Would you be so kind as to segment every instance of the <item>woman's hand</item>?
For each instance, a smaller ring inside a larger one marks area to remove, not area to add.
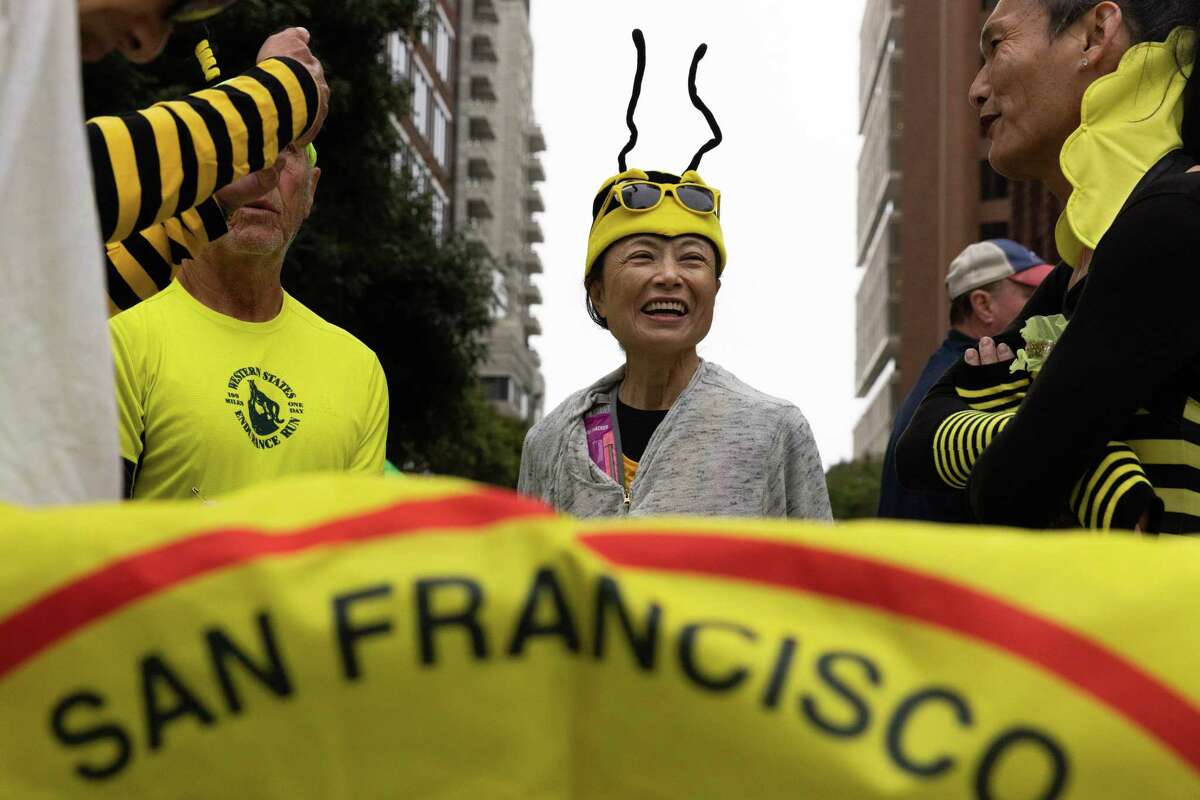
[[[980,339],[978,348],[972,348],[967,350],[964,355],[965,362],[972,366],[987,366],[1012,360],[1016,357],[1010,347],[1006,344],[997,345],[991,337],[984,337]]]

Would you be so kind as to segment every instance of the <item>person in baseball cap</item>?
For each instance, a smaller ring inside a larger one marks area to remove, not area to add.
[[[969,245],[951,264],[946,279],[947,290],[951,301],[951,324],[977,339],[983,336],[994,336],[1007,328],[1033,292],[1054,268],[1031,250],[1009,239],[994,239]]]
[[[960,361],[968,349],[976,347],[980,338],[999,335],[1014,321],[1036,289],[1055,268],[1029,249],[1009,239],[994,239],[971,244],[951,262],[946,279],[950,305],[950,329],[941,346],[933,355],[897,413],[885,455],[881,485],[879,517],[968,524],[973,521],[962,494],[929,495],[906,490],[900,484],[896,469],[895,454],[898,441],[927,392],[950,367]]]

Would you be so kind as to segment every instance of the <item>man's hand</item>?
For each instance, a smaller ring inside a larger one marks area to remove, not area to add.
[[[257,63],[275,57],[287,57],[299,62],[309,71],[317,85],[318,91],[318,108],[313,117],[313,122],[308,131],[296,144],[302,149],[314,140],[322,127],[329,108],[330,91],[322,65],[309,48],[310,35],[306,28],[294,27],[285,30],[268,38],[258,53]]]
[[[1008,344],[1001,344],[997,347],[993,339],[989,337],[980,338],[978,349],[972,348],[967,350],[964,355],[965,361],[972,366],[987,366],[1013,360],[1015,356]]]

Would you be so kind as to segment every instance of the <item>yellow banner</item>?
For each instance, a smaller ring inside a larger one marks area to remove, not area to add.
[[[759,521],[634,520],[579,523],[513,495],[451,480],[392,480],[338,476],[309,478],[258,488],[217,504],[141,504],[44,512],[0,511],[0,798],[623,798],[1183,798],[1200,797],[1200,629],[1190,621],[1200,602],[1200,550],[1193,541],[1015,533],[867,522],[840,526]]]

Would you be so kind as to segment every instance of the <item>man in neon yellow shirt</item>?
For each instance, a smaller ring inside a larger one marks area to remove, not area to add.
[[[112,319],[110,326],[116,365],[121,447],[130,498],[209,498],[283,475],[319,471],[383,472],[388,416],[388,392],[381,365],[373,352],[347,332],[321,319],[285,292],[280,280],[285,254],[312,207],[320,172],[311,156],[293,145],[280,157],[278,187],[236,211],[228,221],[229,232],[183,268],[167,289]],[[244,190],[239,181],[229,191]]]

